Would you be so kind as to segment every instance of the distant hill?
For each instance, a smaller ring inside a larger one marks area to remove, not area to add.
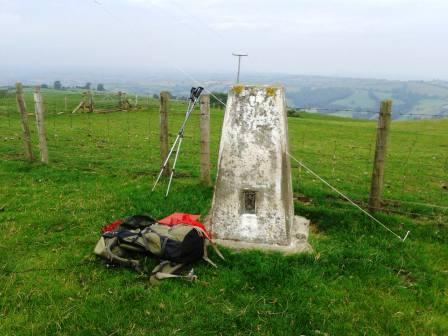
[[[378,79],[365,79],[334,77],[270,74],[243,74],[242,78],[245,83],[281,84],[285,86],[288,105],[293,108],[298,108],[313,112],[358,118],[371,119],[375,117],[381,99],[393,99],[393,119],[428,119],[444,117],[448,117],[448,81],[405,81]],[[99,82],[104,83],[105,87],[112,90],[121,90],[143,94],[151,94],[158,93],[162,90],[170,90],[174,96],[187,96],[191,86],[200,84],[206,86],[210,91],[227,92],[229,86],[234,85],[234,76],[229,74],[191,74],[197,82],[179,73],[147,73],[143,71],[118,74],[106,72],[102,74],[83,74],[77,71],[76,76],[57,74],[58,78],[53,78],[51,73],[33,78],[23,75],[21,80],[26,81],[23,77],[28,78],[28,83],[42,83],[46,81],[50,83],[57,79],[72,85],[85,84],[86,81],[92,82],[94,86]]]
[[[377,79],[366,79],[308,76],[278,75],[245,75],[244,83],[280,84],[285,86],[288,105],[294,108],[302,108],[309,111],[317,111],[321,113],[358,118],[371,119],[375,117],[382,99],[393,99],[393,119],[430,119],[444,117],[448,117],[448,81],[404,81]],[[116,83],[117,88],[137,90],[142,93],[147,92],[155,93],[165,89],[169,90],[176,96],[185,96],[188,92],[191,85],[195,85],[192,81],[183,79],[163,79],[159,78],[140,80],[137,85],[122,84]],[[212,91],[227,92],[229,86],[234,85],[234,79],[217,75],[215,79],[211,76],[203,76],[194,78]],[[107,84],[109,88],[115,84]]]
[[[393,99],[393,119],[415,119],[448,117],[448,82],[438,81],[398,81],[365,79],[314,77],[297,77],[284,80],[287,91],[288,102],[294,107],[311,107],[320,108],[322,113],[350,116],[358,118],[373,118],[382,99]]]
[[[393,119],[420,119],[448,117],[448,81],[397,81],[377,79],[365,79],[307,76],[274,75],[270,76],[250,76],[247,82],[262,83],[277,83],[285,86],[288,103],[291,107],[300,108],[310,111],[319,111],[320,113],[368,119],[374,118],[379,107],[380,101],[384,99],[393,99]],[[210,81],[207,86],[220,90],[225,90],[221,83]]]

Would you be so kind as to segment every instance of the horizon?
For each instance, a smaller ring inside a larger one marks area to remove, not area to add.
[[[195,82],[215,80],[222,82],[235,80],[236,75],[236,71],[202,71],[187,72],[175,69],[158,69],[160,70],[148,69],[143,70],[136,68],[124,68],[120,69],[114,68],[91,68],[87,67],[65,68],[35,68],[9,69],[8,72],[0,66],[0,86],[8,86],[13,84],[18,81],[31,85],[45,84],[52,85],[55,80],[68,81],[68,86],[72,86],[85,83],[89,81],[97,83],[112,83],[117,84],[134,83],[143,80],[147,81],[174,80],[182,82]],[[438,78],[430,78],[426,79],[418,78],[374,77],[361,76],[316,74],[275,72],[246,72],[242,68],[241,78],[241,82],[245,83],[245,77],[248,84],[254,83],[253,80],[257,77],[268,77],[268,80],[279,80],[283,77],[288,78],[314,78],[348,80],[382,81],[393,82],[448,82],[448,79]]]

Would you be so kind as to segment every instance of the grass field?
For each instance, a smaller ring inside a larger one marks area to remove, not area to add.
[[[150,189],[160,164],[158,144],[158,101],[139,99],[146,107],[137,111],[102,114],[64,114],[64,93],[45,91],[50,166],[23,161],[20,124],[12,94],[0,98],[0,230],[0,335],[353,335],[448,335],[448,191],[443,187],[448,181],[448,120],[393,122],[386,171],[384,212],[376,216],[400,235],[411,230],[409,238],[403,243],[371,221],[302,169],[293,167],[294,193],[300,199],[307,198],[307,202],[296,201],[294,210],[312,220],[311,243],[315,250],[312,254],[289,256],[256,252],[237,253],[224,249],[226,260],[215,270],[203,263],[193,266],[200,280],[193,283],[175,280],[163,282],[159,287],[150,286],[148,278],[126,269],[108,269],[91,254],[102,226],[115,219],[142,212],[160,218],[176,211],[207,214],[214,189],[199,184],[199,121],[197,112],[189,122],[177,172],[169,198],[164,198],[165,182],[152,194]],[[375,137],[375,122],[303,114],[296,118],[289,118],[290,152],[362,205],[367,199]],[[211,121],[213,174],[215,174],[219,137],[223,110],[213,110]],[[170,130],[173,138],[183,118],[185,104],[174,101],[171,105]],[[68,112],[79,102],[79,91],[68,95]],[[31,119],[35,152],[38,156],[34,123]],[[32,109],[31,95],[27,93],[27,106]]]

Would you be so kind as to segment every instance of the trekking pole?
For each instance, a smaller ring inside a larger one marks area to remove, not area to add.
[[[168,185],[165,197],[167,197],[169,192],[173,177],[175,170],[178,157],[180,150],[181,145],[183,138],[183,134],[180,138],[176,152],[172,169],[170,176]]]
[[[175,140],[164,162],[160,171],[153,187],[152,190],[153,191],[158,183],[163,173],[163,172],[166,168],[170,158],[178,141],[179,141],[181,132],[184,126],[182,125],[181,129],[177,135]],[[186,119],[188,118],[189,114],[190,113],[188,113],[191,107],[191,101],[189,101],[189,105],[187,110]],[[184,123],[185,125],[185,120]]]
[[[166,168],[168,164],[170,158],[173,152],[176,145],[181,138],[181,135],[183,138],[183,133],[186,123],[191,112],[194,106],[194,104],[192,105],[190,100],[189,105],[189,107],[188,107],[185,119],[177,136],[163,164],[155,183],[152,189],[152,191],[154,190],[161,177],[163,172]]]
[[[177,144],[177,148],[172,172],[171,173],[169,183],[165,197],[168,196],[169,191],[173,176],[180,149],[181,143],[184,135],[184,131],[188,120],[203,90],[203,87],[191,87],[189,102],[184,120],[175,140],[164,162],[152,189],[153,192],[157,185],[163,173],[166,168],[170,158],[175,149]]]

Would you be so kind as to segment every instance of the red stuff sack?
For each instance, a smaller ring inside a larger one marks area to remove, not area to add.
[[[163,224],[170,226],[172,226],[180,224],[185,224],[197,227],[205,234],[208,239],[211,239],[211,235],[208,232],[203,224],[197,220],[200,216],[186,213],[174,213],[158,221],[158,223]]]

